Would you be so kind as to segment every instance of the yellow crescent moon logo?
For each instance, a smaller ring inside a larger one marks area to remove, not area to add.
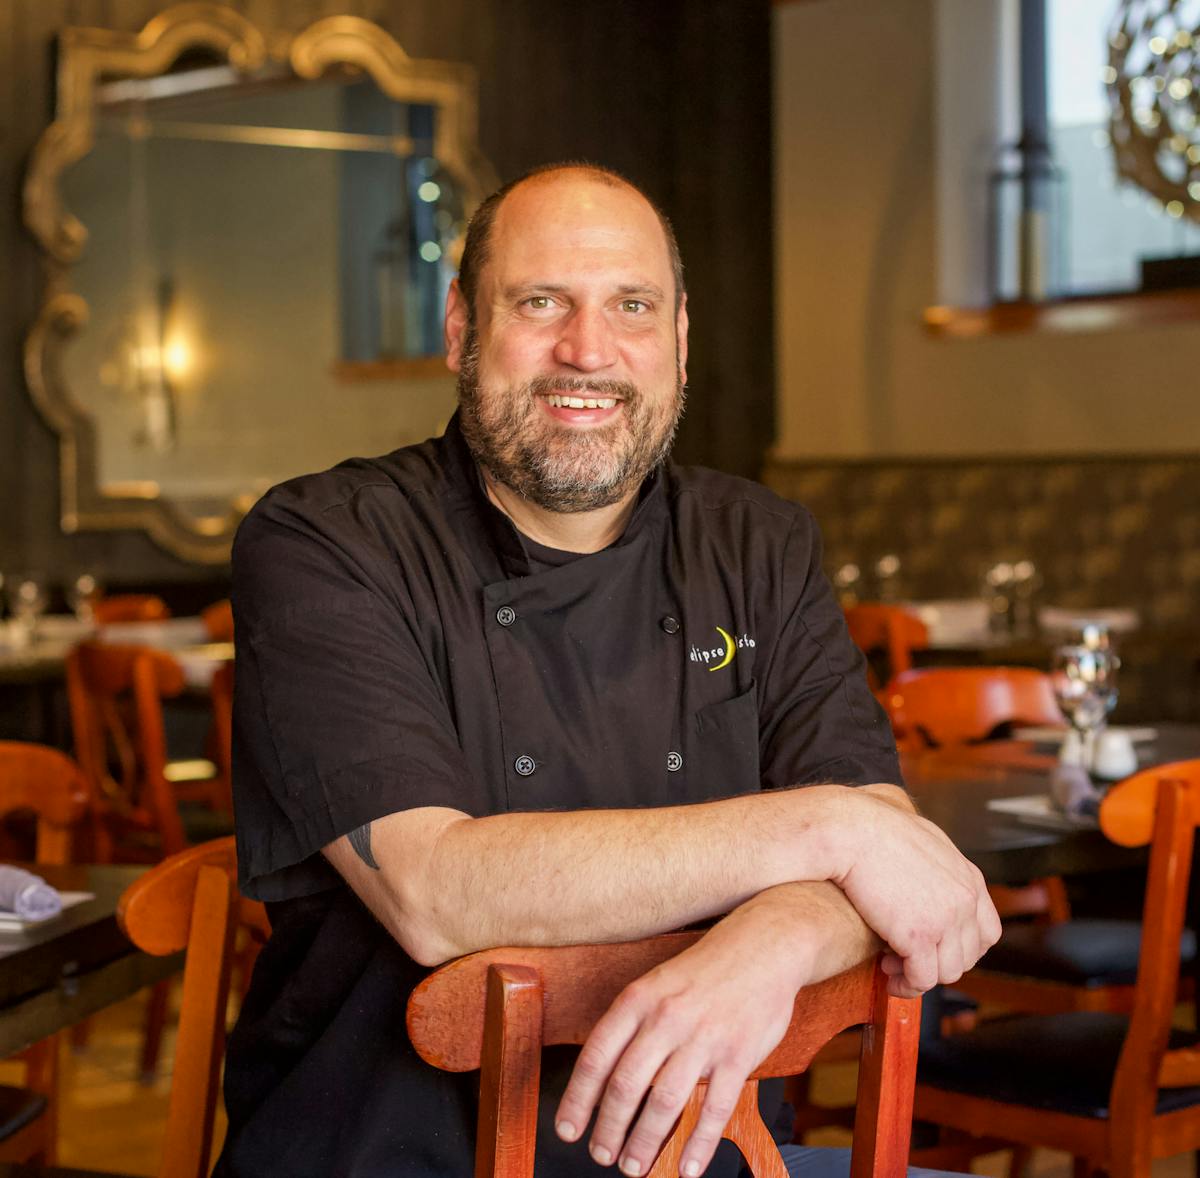
[[[735,646],[733,638],[719,626],[715,628],[726,644],[726,651],[725,656],[721,662],[709,668],[710,672],[721,669],[729,664],[734,656],[735,650]]]

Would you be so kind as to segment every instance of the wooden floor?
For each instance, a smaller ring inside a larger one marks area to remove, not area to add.
[[[157,1078],[151,1086],[140,1083],[137,1075],[144,1000],[140,995],[106,1011],[93,1020],[90,1038],[83,1051],[64,1050],[59,1164],[147,1178],[155,1178],[168,1104],[173,1033],[168,1033]],[[833,1103],[846,1100],[854,1089],[855,1064],[835,1064],[822,1067],[814,1074],[814,1096],[817,1101]],[[1026,1178],[1072,1178],[1070,1157],[1057,1151],[1037,1150]],[[1186,1154],[1154,1163],[1153,1178],[1195,1178],[1194,1155]],[[973,1170],[990,1178],[1007,1178],[1007,1154],[997,1153],[977,1160]],[[831,1129],[815,1131],[808,1139],[811,1144],[849,1145],[849,1133]],[[223,1113],[218,1113],[216,1154],[224,1129]],[[9,1065],[0,1065],[0,1079],[10,1079]]]
[[[153,1178],[157,1173],[167,1112],[174,1041],[173,1026],[165,1036],[160,1064],[153,1084],[142,1084],[137,1075],[144,1014],[144,996],[140,995],[100,1013],[92,1021],[87,1045],[78,1051],[63,1045],[58,1164],[144,1178]],[[218,1109],[214,1160],[224,1134],[224,1113]],[[174,994],[177,1003],[179,990],[177,982]]]

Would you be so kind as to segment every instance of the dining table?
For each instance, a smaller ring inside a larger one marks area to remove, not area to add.
[[[9,622],[0,621],[0,739],[28,739],[66,749],[71,743],[64,684],[67,657],[76,644],[87,639],[112,644],[145,646],[168,653],[180,664],[186,686],[181,706],[206,698],[217,667],[235,656],[232,642],[212,641],[201,616],[189,616],[138,622],[117,622],[98,627],[71,615],[48,615],[40,618],[32,635]]]
[[[20,863],[64,893],[84,893],[90,897],[63,909],[55,918],[34,922],[0,921],[0,1057],[5,1057],[75,1023],[182,969],[183,953],[157,958],[136,948],[122,932],[115,917],[121,893],[147,869],[140,865],[52,865]]]
[[[942,749],[902,757],[906,786],[922,814],[943,829],[963,854],[978,866],[989,884],[1020,885],[1045,876],[1082,876],[1145,865],[1146,848],[1124,848],[1111,843],[1101,832],[1095,818],[1071,818],[1045,803],[1058,753],[1052,740],[1006,740],[954,750]],[[1200,757],[1200,724],[1158,723],[1138,731],[1137,754],[1140,768]],[[1013,806],[1016,799],[1030,804]]]

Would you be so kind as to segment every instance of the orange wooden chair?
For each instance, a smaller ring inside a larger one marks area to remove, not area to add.
[[[1142,924],[1144,932],[1132,1015],[1079,1011],[1056,1015],[1031,1015],[990,1021],[967,1033],[922,1046],[916,1108],[919,1117],[972,1134],[997,1136],[1026,1145],[1066,1150],[1078,1159],[1076,1173],[1086,1166],[1104,1171],[1116,1178],[1149,1178],[1151,1160],[1200,1147],[1200,1034],[1172,1029],[1180,976],[1181,946],[1194,843],[1200,812],[1200,761],[1187,761],[1147,769],[1114,786],[1101,805],[1100,822],[1105,835],[1123,846],[1151,846]]]
[[[40,745],[0,741],[0,815],[31,810],[36,816],[36,862],[58,866],[70,862],[73,833],[85,814],[88,796],[79,768],[66,754]],[[54,1162],[57,1121],[58,1036],[50,1036],[20,1054],[27,1068],[24,1087],[0,1086],[0,1162]]]
[[[76,757],[84,772],[90,792],[89,823],[92,841],[91,858],[96,862],[152,862],[185,848],[186,841],[175,792],[165,773],[167,754],[161,699],[178,695],[185,687],[182,669],[170,655],[144,647],[84,642],[68,655],[66,670],[69,706]]]
[[[171,774],[163,718],[163,700],[178,696],[186,686],[182,668],[170,654],[148,647],[87,642],[79,644],[66,659],[68,698],[76,755],[92,790],[91,825],[96,862],[152,861],[184,848],[189,841],[179,812],[179,802],[197,801],[227,815],[205,823],[200,836],[229,833],[227,795],[222,775],[207,764],[207,775],[192,779]]]
[[[234,624],[231,600],[224,599],[213,603],[201,610],[201,617],[210,642],[234,642]]]
[[[1001,917],[1034,916],[1030,923],[1006,922],[1001,939],[955,987],[976,1000],[1023,1011],[1047,1014],[1076,1010],[1126,1012],[1132,1008],[1142,925],[1134,920],[1072,918],[1066,890],[1060,877],[1037,880],[1025,888],[990,888]],[[920,755],[923,774],[940,758],[949,774],[965,763],[1018,766],[1038,762],[1028,750],[985,740],[1001,725],[1063,725],[1049,676],[1030,668],[972,667],[915,669],[898,676],[886,689],[885,703],[907,755]],[[1195,954],[1195,939],[1189,934],[1185,948],[1189,957]]]
[[[480,1069],[480,1100],[475,1171],[477,1178],[529,1178],[533,1173],[541,1047],[583,1043],[593,1025],[630,982],[695,942],[701,934],[687,931],[622,944],[487,950],[444,965],[419,984],[408,1001],[409,1037],[422,1060],[454,1073]],[[749,1079],[726,1131],[758,1178],[787,1178],[779,1152],[759,1115],[756,1097],[758,1079],[804,1071],[821,1045],[850,1025],[867,1024],[871,1032],[863,1036],[853,1154],[854,1175],[902,1178],[907,1164],[913,1070],[919,1026],[919,1001],[889,998],[881,971],[874,961],[797,993],[792,1023],[780,1044]],[[703,1102],[702,1086],[698,1086],[647,1178],[675,1178],[683,1148]]]
[[[878,603],[864,603],[844,608],[844,612],[851,639],[868,659],[868,682],[877,695],[883,684],[912,667],[912,651],[928,648],[928,633],[925,624],[914,614],[900,607]],[[878,675],[870,660],[880,655],[885,658],[887,671],[883,676]]]
[[[127,888],[118,908],[118,919],[127,936],[143,951],[161,956],[187,950],[163,1159],[158,1178],[202,1178],[207,1175],[226,1030],[226,1009],[236,929],[249,928],[264,938],[268,927],[264,906],[239,896],[236,886],[237,871],[235,843],[232,836],[208,842],[168,857]]]
[[[232,836],[197,846],[167,858],[129,886],[120,900],[117,917],[124,932],[142,951],[161,957],[186,950],[181,1009],[162,1159],[157,1172],[158,1178],[204,1178],[209,1172],[213,1127],[226,1032],[227,1002],[234,936],[239,927],[251,928],[264,938],[269,927],[263,906],[240,896],[236,889],[236,852]],[[14,1178],[114,1178],[78,1169],[0,1167],[0,1174]]]
[[[91,860],[97,862],[155,862],[205,838],[230,832],[229,814],[221,809],[227,795],[220,775],[189,783],[169,780],[162,700],[182,693],[185,683],[182,668],[169,654],[149,648],[87,642],[79,644],[67,658],[67,687],[76,756],[85,776],[89,794],[87,826]],[[148,1008],[142,1060],[143,1078],[153,1077],[168,1006],[169,983],[158,983]],[[178,802],[190,800],[206,801],[210,809],[192,811],[193,830],[186,830]],[[83,1042],[85,1023],[75,1033],[76,1044]]]
[[[220,664],[216,669],[210,684],[210,696],[213,717],[211,742],[212,750],[221,779],[228,811],[232,813],[232,719],[234,680],[234,668],[231,660]]]
[[[151,621],[162,620],[171,617],[171,611],[161,598],[151,594],[119,594],[101,598],[92,607],[92,616],[96,625],[105,625],[113,623]]]
[[[986,741],[1001,725],[1051,725],[1062,728],[1064,722],[1048,675],[1035,669],[1020,667],[938,667],[906,670],[896,675],[885,689],[884,700],[900,748],[906,750],[919,750],[931,747],[959,746]]]

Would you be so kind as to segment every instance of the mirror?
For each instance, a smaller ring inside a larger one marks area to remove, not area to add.
[[[473,74],[461,64],[411,60],[382,28],[354,16],[327,17],[292,37],[271,37],[229,7],[191,3],[163,12],[134,36],[90,29],[67,29],[60,45],[57,116],[35,150],[25,191],[26,221],[46,252],[47,294],[25,350],[31,396],[60,439],[63,530],[141,527],[169,550],[191,561],[223,562],[239,518],[269,485],[351,456],[382,452],[438,433],[454,408],[454,381],[441,360],[441,310],[470,212],[496,181],[475,143],[476,104]]]

